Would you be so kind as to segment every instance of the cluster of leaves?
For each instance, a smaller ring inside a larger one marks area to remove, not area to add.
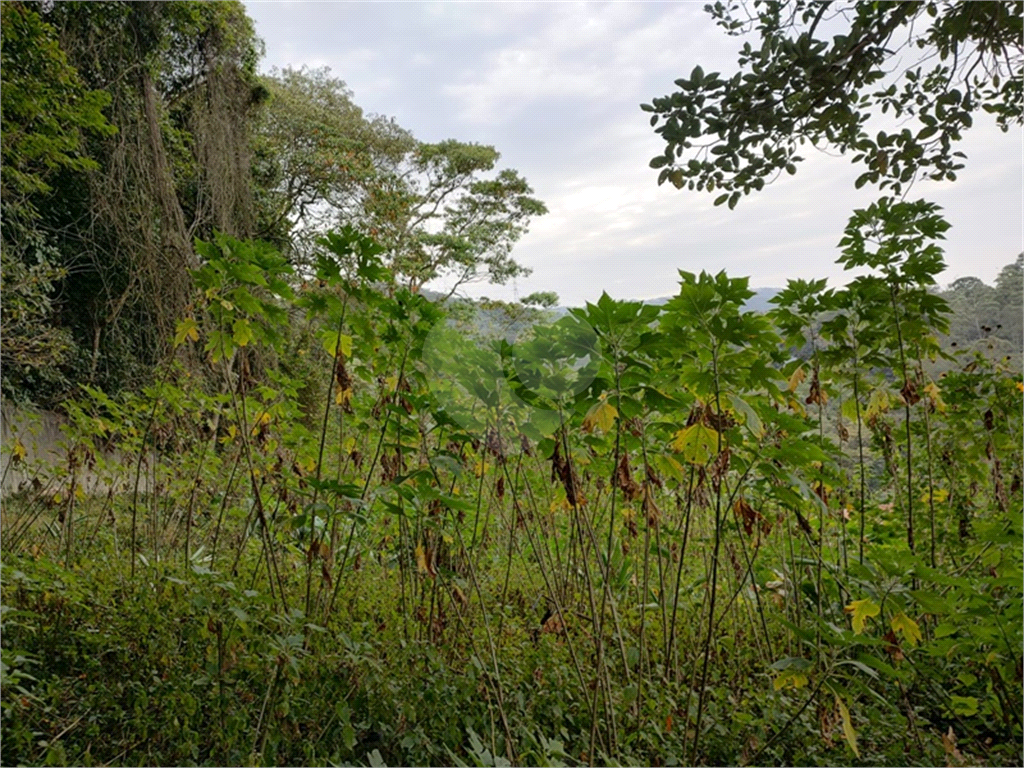
[[[732,36],[755,34],[757,40],[744,42],[739,54],[740,70],[728,78],[696,66],[689,76],[675,81],[679,90],[642,106],[665,141],[664,153],[650,160],[660,182],[719,194],[714,202],[734,207],[743,195],[758,191],[784,171],[795,175],[802,145],[851,153],[853,162],[865,166],[855,185],[874,184],[899,196],[916,179],[955,180],[964,154],[953,149],[979,110],[994,114],[1003,131],[1021,122],[1024,14],[1020,2],[985,5],[939,2],[873,4],[824,2],[754,2],[752,8],[731,1],[707,6],[715,21]],[[884,121],[886,113],[902,123],[897,130]]]

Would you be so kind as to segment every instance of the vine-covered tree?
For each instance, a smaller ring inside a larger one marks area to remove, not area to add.
[[[265,94],[254,72],[261,48],[242,4],[183,2],[58,3],[43,19],[33,3],[8,3],[3,10],[3,137],[4,287],[32,284],[44,293],[21,304],[37,313],[32,325],[37,339],[59,336],[64,343],[59,372],[43,376],[38,353],[17,386],[5,375],[5,391],[20,388],[35,399],[58,400],[80,380],[115,390],[144,383],[154,362],[164,356],[174,325],[190,296],[189,269],[198,264],[192,245],[194,236],[209,237],[215,229],[241,236],[252,235],[255,222],[250,133],[252,116]],[[18,241],[26,271],[13,263],[14,240]],[[31,232],[9,224],[27,220],[33,219]],[[20,326],[10,324],[6,312],[4,335]],[[42,269],[41,255],[53,270]]]
[[[85,150],[85,136],[110,136],[115,130],[102,114],[110,99],[106,92],[88,88],[59,45],[56,30],[28,3],[11,2],[0,5],[2,96],[0,100],[0,252],[3,287],[0,303],[4,333],[0,334],[0,355],[3,359],[3,388],[6,392],[60,379],[59,366],[66,360],[72,343],[67,332],[52,325],[54,283],[67,276],[59,254],[41,219],[38,205],[53,193],[52,183],[58,174],[80,175],[99,168]]]

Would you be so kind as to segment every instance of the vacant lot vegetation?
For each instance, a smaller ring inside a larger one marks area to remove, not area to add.
[[[270,248],[223,237],[201,246],[194,311],[176,325],[177,355],[141,394],[112,398],[93,388],[69,406],[65,461],[57,468],[26,466],[25,433],[8,448],[4,463],[36,478],[4,503],[3,522],[3,759],[5,764],[563,764],[618,763],[1010,764],[1021,761],[1021,380],[974,353],[945,362],[946,373],[931,377],[946,306],[929,291],[929,262],[900,254],[836,293],[818,283],[792,282],[769,315],[742,311],[746,280],[681,273],[678,295],[660,308],[607,299],[527,332],[514,345],[472,337],[422,296],[389,288],[376,243],[345,229],[322,241],[315,277],[296,290],[287,263]],[[922,223],[931,213],[919,207],[899,214]],[[852,245],[849,260],[875,258]]]
[[[1022,258],[1004,268],[993,287],[968,277],[939,292],[946,222],[935,204],[907,198],[916,183],[953,182],[963,166],[960,137],[987,112],[1004,131],[1021,125],[1022,3],[714,3],[710,18],[738,41],[735,72],[707,72],[690,61],[674,92],[642,105],[665,149],[649,162],[658,179],[734,208],[782,175],[797,174],[808,146],[846,155],[881,196],[849,218],[838,261],[859,276],[841,288],[793,279],[764,314],[746,310],[747,279],[681,272],[674,296],[658,306],[602,298],[554,319],[557,295],[545,290],[514,304],[449,300],[467,282],[506,283],[530,272],[512,249],[546,207],[493,147],[463,141],[421,142],[389,117],[365,114],[329,70],[258,71],[262,44],[239,2],[32,3],[8,0],[0,4],[0,274],[0,388],[6,401],[60,409],[67,422],[56,460],[40,460],[24,428],[3,445],[0,524],[0,760],[6,765],[597,765],[1017,765],[1022,764]],[[595,143],[574,109],[550,153],[582,168],[576,149]],[[645,244],[658,221],[637,212],[629,242]],[[811,184],[805,198],[809,214],[828,204]],[[421,289],[443,285],[446,298],[430,302]],[[625,124],[601,135],[634,136]]]

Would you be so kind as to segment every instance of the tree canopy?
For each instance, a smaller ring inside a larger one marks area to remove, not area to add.
[[[483,279],[499,285],[530,272],[511,256],[513,246],[526,231],[531,218],[548,212],[544,204],[532,196],[533,190],[522,176],[514,169],[503,169],[493,176],[485,175],[494,170],[501,155],[494,147],[452,140],[435,143],[421,143],[406,152],[398,166],[381,176],[378,185],[364,200],[360,216],[369,232],[389,250],[393,270],[414,290],[435,279],[447,279],[449,296],[462,284]]]

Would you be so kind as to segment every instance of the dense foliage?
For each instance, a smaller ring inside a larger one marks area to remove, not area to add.
[[[3,10],[3,393],[59,403],[66,418],[55,456],[35,447],[32,429],[15,430],[4,448],[1,481],[15,486],[0,514],[0,755],[4,764],[342,765],[1022,764],[1024,382],[1021,376],[1022,258],[1005,267],[994,287],[968,277],[940,291],[945,224],[937,205],[887,196],[850,215],[838,261],[860,275],[842,287],[794,279],[757,313],[745,278],[680,272],[677,293],[661,305],[602,299],[559,315],[546,291],[514,305],[431,300],[422,285],[436,279],[502,281],[522,272],[510,249],[543,207],[516,171],[498,169],[495,149],[457,140],[423,145],[388,119],[365,115],[327,71],[255,72],[260,45],[236,3],[60,4],[45,19],[31,3],[5,2]],[[1000,11],[948,7],[924,38],[937,46],[988,18],[988,36],[1008,25]],[[856,5],[855,29],[869,41],[931,5]],[[779,6],[770,5],[759,69],[797,49],[780,42]],[[840,83],[870,83],[875,76],[861,67]]]
[[[111,393],[152,383],[156,365],[172,351],[166,343],[190,301],[189,271],[199,264],[191,241],[221,233],[270,241],[297,265],[309,260],[315,239],[340,224],[357,223],[387,246],[396,280],[416,290],[438,278],[451,293],[470,280],[502,283],[528,272],[510,253],[532,218],[547,212],[524,178],[513,169],[500,168],[494,147],[453,140],[432,144],[420,142],[390,119],[363,114],[342,82],[323,70],[255,72],[263,46],[239,3],[174,2],[60,3],[43,16],[37,3],[12,1],[3,5],[2,182],[4,317],[2,386],[5,397],[55,406],[84,382]]]
[[[928,374],[947,315],[942,300],[925,290],[941,260],[930,243],[875,267],[903,286],[894,296],[881,276],[860,277],[840,292],[797,280],[779,295],[769,316],[745,311],[746,280],[682,273],[678,295],[662,307],[603,299],[509,342],[476,340],[448,324],[437,305],[405,289],[389,289],[383,247],[349,229],[321,241],[314,280],[295,288],[290,265],[272,247],[221,237],[201,245],[194,313],[178,322],[174,344],[203,351],[210,380],[169,361],[151,388],[113,398],[94,388],[69,408],[65,463],[54,470],[28,464],[21,436],[5,465],[34,478],[4,507],[4,762],[274,764],[575,763],[1012,763],[1021,759],[1021,379],[976,353],[961,353],[942,377]],[[317,357],[332,375],[315,413],[299,397],[304,381],[278,368],[255,380],[255,361],[286,354],[288,317],[307,341],[295,356]],[[868,210],[852,219],[844,259],[872,260],[857,237],[878,212]],[[906,224],[893,238],[928,227],[930,210],[886,211]]]

